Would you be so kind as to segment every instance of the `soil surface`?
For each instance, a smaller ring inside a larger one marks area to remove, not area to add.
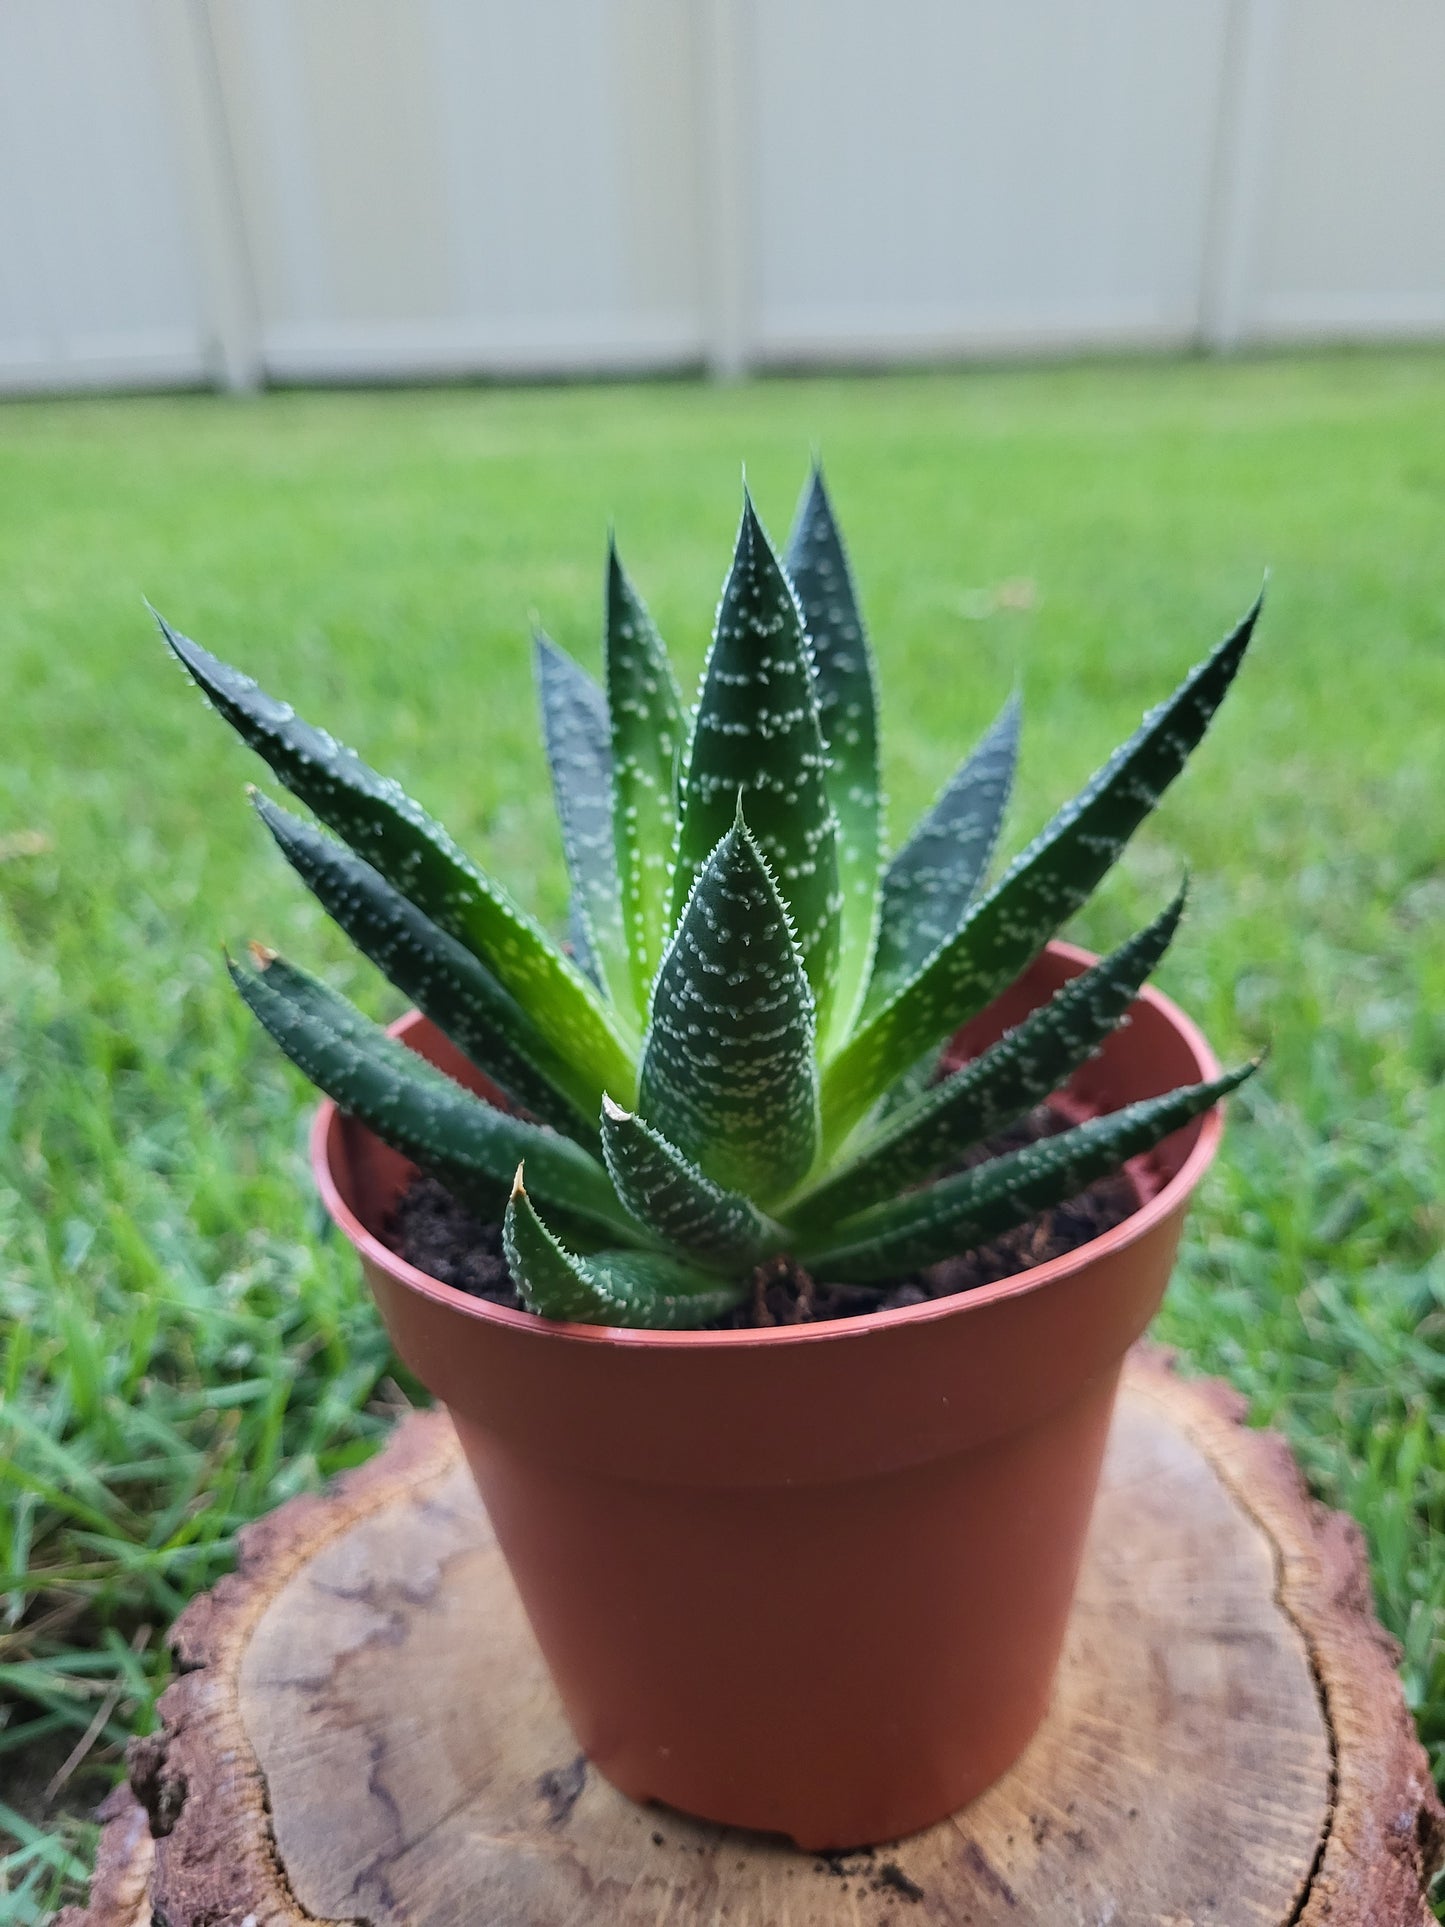
[[[1068,1253],[1117,1225],[1140,1205],[1139,1194],[1127,1173],[1120,1172],[1098,1182],[1078,1197],[969,1252],[879,1285],[855,1286],[816,1280],[786,1257],[773,1260],[757,1269],[748,1298],[733,1312],[704,1329],[746,1329],[851,1317],[922,1303],[989,1284]],[[418,1174],[398,1201],[384,1231],[389,1245],[407,1261],[438,1280],[507,1308],[523,1309],[503,1256],[500,1224],[479,1221],[435,1179]],[[1066,1129],[1069,1120],[1044,1106],[959,1161],[959,1170]]]

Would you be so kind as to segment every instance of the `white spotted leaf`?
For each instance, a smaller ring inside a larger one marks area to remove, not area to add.
[[[280,1048],[312,1082],[396,1150],[436,1177],[482,1214],[498,1214],[517,1163],[526,1157],[540,1194],[570,1217],[618,1236],[636,1233],[602,1166],[571,1139],[511,1115],[478,1098],[391,1037],[337,993],[279,957],[262,952],[262,967],[253,973],[227,961],[235,987]]]
[[[678,913],[717,843],[730,830],[740,795],[753,836],[771,868],[790,915],[820,1018],[828,1011],[838,968],[841,905],[834,817],[810,651],[796,598],[746,495],[735,554],[722,596],[693,731],[685,783],[674,910]]]
[[[820,726],[827,752],[826,786],[837,824],[837,866],[841,894],[838,978],[832,1005],[835,1027],[847,1028],[868,980],[877,921],[882,828],[875,670],[847,557],[819,466],[815,465],[801,498],[784,557],[784,567],[798,598],[811,648]]]
[[[842,1283],[867,1283],[901,1275],[971,1249],[1078,1195],[1092,1183],[1161,1142],[1241,1084],[1258,1067],[1253,1062],[1212,1081],[1180,1088],[1091,1120],[878,1205],[799,1242],[798,1258],[819,1276]]]
[[[568,1250],[541,1219],[525,1189],[519,1167],[503,1222],[504,1252],[513,1277],[528,1309],[547,1319],[605,1326],[662,1329],[693,1328],[733,1310],[744,1295],[744,1283],[725,1284],[716,1277],[657,1253],[625,1249],[600,1251],[584,1256]]]
[[[1184,890],[1146,927],[1105,958],[1079,974],[972,1061],[915,1093],[874,1126],[856,1152],[836,1165],[789,1210],[790,1221],[815,1223],[868,1208],[928,1179],[955,1162],[964,1151],[1033,1110],[1085,1063],[1120,1023],[1142,984],[1160,961],[1177,928],[1186,897]]]
[[[824,1071],[823,1106],[829,1143],[839,1143],[883,1091],[921,1055],[977,1012],[1014,979],[1061,925],[1085,902],[1197,746],[1240,665],[1261,605],[1258,600],[1241,622],[1162,704],[1148,714],[1137,730],[1017,858],[990,892],[973,906],[960,928],[891,999],[865,1021]]]
[[[395,891],[369,864],[323,832],[253,790],[252,803],[286,859],[338,925],[403,995],[412,1000],[474,1064],[485,1071],[512,1099],[541,1120],[584,1140],[593,1134],[588,1112],[597,1099],[586,1079],[558,1053],[528,1013],[466,949]]]
[[[632,1077],[631,1057],[612,1017],[583,973],[555,947],[540,926],[468,859],[451,838],[394,780],[381,777],[350,749],[298,717],[291,707],[264,693],[251,678],[230,667],[156,617],[168,644],[216,709],[270,766],[280,781],[398,891],[481,960],[504,987],[524,1005],[562,1053],[601,1088],[627,1091]]]
[[[747,1194],[762,1208],[797,1185],[812,1165],[818,1140],[815,1020],[807,978],[773,877],[740,812],[703,867],[659,973],[653,999],[653,1021],[644,1044],[638,1109],[688,1158],[719,1186]]]
[[[881,1007],[957,931],[982,880],[995,847],[1015,772],[1021,706],[1014,696],[889,864],[883,882],[873,971],[864,1008],[866,1014]]]
[[[594,679],[540,630],[534,635],[534,662],[548,763],[571,889],[570,920],[573,946],[579,962],[630,1019],[632,1009],[629,970],[612,839],[612,762],[607,702]]]
[[[629,966],[629,1001],[640,1022],[646,1020],[648,995],[671,932],[673,884],[678,825],[678,774],[685,733],[683,706],[665,646],[642,601],[626,575],[613,544],[609,546],[606,601],[605,655],[612,766],[612,835]]]
[[[621,1199],[637,1220],[685,1258],[705,1269],[748,1273],[763,1257],[783,1250],[787,1235],[746,1197],[714,1183],[647,1121],[604,1098],[600,1128],[604,1163]]]

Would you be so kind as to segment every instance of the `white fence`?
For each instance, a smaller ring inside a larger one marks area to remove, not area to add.
[[[1437,0],[134,0],[0,0],[0,388],[313,380],[854,362],[1084,348],[1445,334],[1445,5]]]

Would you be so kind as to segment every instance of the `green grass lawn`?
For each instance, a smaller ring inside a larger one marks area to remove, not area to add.
[[[0,1387],[0,1747],[0,1919],[40,1920],[88,1863],[90,1806],[165,1680],[164,1629],[188,1596],[224,1572],[244,1521],[372,1451],[405,1394],[349,1252],[324,1234],[301,1154],[309,1097],[225,984],[218,946],[258,936],[317,966],[379,1016],[396,1005],[305,898],[241,798],[259,769],[168,661],[141,597],[397,774],[530,905],[558,918],[564,893],[530,691],[530,616],[595,665],[607,520],[686,671],[699,666],[737,519],[740,466],[780,538],[815,443],[823,449],[882,665],[886,772],[895,826],[911,821],[1020,676],[1027,708],[1014,844],[1040,822],[1273,577],[1256,651],[1197,762],[1072,934],[1111,944],[1159,908],[1186,863],[1195,875],[1193,915],[1160,976],[1230,1058],[1269,1045],[1267,1071],[1237,1102],[1158,1333],[1247,1392],[1257,1417],[1285,1428],[1323,1497],[1356,1513],[1369,1535],[1381,1614],[1403,1644],[1406,1686],[1438,1766],[1445,1770],[1445,1205],[1445,355],[1423,353],[1212,365],[1124,365],[760,384],[39,403],[0,409],[0,1226],[5,1347]]]

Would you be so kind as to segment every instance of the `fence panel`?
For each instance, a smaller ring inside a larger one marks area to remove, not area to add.
[[[258,300],[262,353],[269,372],[286,379],[656,365],[701,358],[692,126],[693,43],[689,11],[670,0],[549,0],[544,8],[492,0],[226,0],[215,9],[218,59]]]
[[[891,360],[1000,352],[1445,333],[1445,11],[1436,0],[1110,0],[1017,0],[891,0],[518,0],[0,0],[0,389],[567,372]]]
[[[0,0],[0,386],[13,389],[183,383],[205,379],[211,366],[210,340],[166,86],[165,62],[145,0]]]
[[[1435,0],[1289,0],[1283,11],[1274,132],[1261,197],[1256,303],[1249,332],[1273,340],[1445,333],[1445,7]]]
[[[891,0],[884,34],[871,0],[776,0],[753,10],[757,172],[752,183],[757,345],[767,358],[951,353],[1095,344],[1188,342],[1198,327],[1200,266],[1224,63],[1225,0],[1162,8],[1153,0],[1049,0],[1004,7],[940,7],[931,0]]]

